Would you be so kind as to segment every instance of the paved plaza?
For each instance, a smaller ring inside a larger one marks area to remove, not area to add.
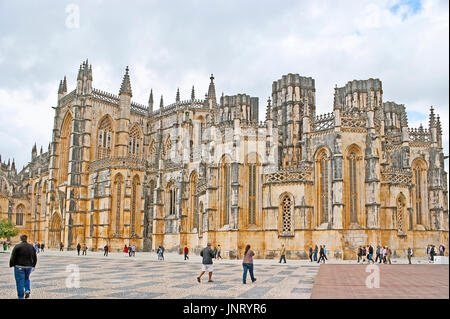
[[[372,296],[380,298],[420,298],[423,294],[431,298],[448,298],[448,265],[428,265],[424,260],[417,260],[418,265],[406,265],[404,260],[394,260],[394,265],[381,265],[381,289],[368,289],[364,286],[367,275],[364,265],[356,265],[354,261],[332,261],[328,264],[321,265],[304,260],[288,260],[288,264],[279,264],[277,260],[255,260],[255,272],[256,282],[252,284],[249,276],[246,285],[242,284],[242,260],[220,260],[214,262],[213,283],[207,282],[207,274],[203,275],[201,284],[196,279],[201,269],[201,257],[192,255],[188,261],[184,261],[182,255],[171,253],[165,253],[165,261],[158,261],[155,253],[137,253],[135,257],[126,257],[121,253],[110,253],[109,257],[104,257],[102,252],[88,252],[88,256],[78,256],[75,251],[48,251],[38,254],[38,264],[31,276],[32,299],[46,298],[55,299],[129,298],[150,299],[156,298],[193,299],[215,298],[262,299],[357,298],[363,298]],[[13,272],[9,265],[10,253],[0,253],[0,294],[2,299],[12,299],[17,297]],[[73,276],[71,270],[79,268],[80,288],[67,288],[67,284]]]

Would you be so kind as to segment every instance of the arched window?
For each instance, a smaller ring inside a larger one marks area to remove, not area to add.
[[[188,217],[190,228],[191,230],[199,228],[198,227],[198,218],[197,201],[196,190],[197,178],[197,174],[198,173],[194,172],[191,174],[190,183],[190,200],[189,219]]]
[[[115,192],[114,191],[115,199],[115,230],[115,236],[118,236],[117,237],[121,235],[121,211],[122,207],[121,206],[122,194],[123,178],[121,174],[117,174],[114,182]]]
[[[350,180],[349,182],[350,190],[349,188],[350,194],[350,222],[353,223],[357,223],[357,189],[356,184],[357,186],[356,169],[356,155],[353,151],[349,156],[349,176]]]
[[[67,181],[68,177],[69,169],[69,163],[70,143],[70,139],[72,127],[72,116],[70,112],[68,112],[65,117],[61,130],[60,140],[59,147],[59,153],[60,159],[59,164],[59,177],[58,184],[60,184]]]
[[[319,219],[318,220],[319,224],[326,223],[329,221],[330,197],[330,189],[329,191],[330,183],[330,159],[327,151],[324,149],[317,153],[316,160],[316,195],[317,193]]]
[[[286,194],[281,197],[280,202],[280,218],[281,216],[280,223],[280,234],[285,235],[291,235],[292,233],[292,225],[293,205],[294,207],[292,197],[288,194]]]
[[[6,180],[2,177],[0,177],[0,192],[7,192],[7,188],[8,188]]]
[[[221,161],[219,175],[219,198],[220,216],[221,226],[229,224],[230,220],[229,220],[231,212],[231,178],[230,161],[228,157],[224,156]]]
[[[405,231],[406,222],[405,217],[405,211],[406,201],[402,193],[397,198],[397,205],[396,209],[397,209],[396,215],[397,223],[397,229],[400,233],[404,233]]]
[[[23,226],[24,222],[24,215],[23,210],[24,212],[24,207],[23,205],[19,205],[17,208],[16,213],[16,223],[14,223],[18,226]]]
[[[128,153],[133,156],[139,156],[141,151],[141,135],[139,127],[136,123],[130,131],[128,149]]]
[[[110,157],[111,152],[112,130],[112,124],[110,118],[106,115],[100,122],[98,131],[97,154],[97,158],[100,159],[108,157]]]
[[[156,158],[156,147],[155,142],[156,141],[152,140],[149,147],[149,161],[151,164],[155,164]]]
[[[168,203],[168,209],[167,211],[168,215],[175,215],[176,213],[176,190],[175,186],[173,182],[170,182],[167,187],[167,199],[166,203]]]
[[[139,177],[136,175],[133,179],[131,193],[131,234],[134,235],[136,234],[136,216],[138,197],[137,199],[138,193]]]
[[[246,173],[248,184],[247,183],[248,192],[247,190],[248,198],[248,220],[247,218],[248,225],[256,225],[257,221],[258,201],[259,181],[258,183],[259,169],[259,162],[257,154],[253,153],[248,156],[246,160]]]
[[[423,225],[423,212],[425,211],[426,203],[427,188],[426,183],[426,165],[424,161],[420,159],[417,159],[413,161],[412,167],[414,188],[413,191],[413,202],[414,202],[413,206],[415,210],[415,214],[416,224]]]
[[[163,157],[165,160],[169,159],[170,153],[170,151],[172,147],[172,143],[169,135],[166,139],[163,149]]]

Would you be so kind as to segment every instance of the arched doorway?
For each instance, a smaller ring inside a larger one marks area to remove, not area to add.
[[[59,247],[59,245],[61,241],[61,219],[59,214],[58,213],[54,213],[51,220],[49,234],[49,247]]]

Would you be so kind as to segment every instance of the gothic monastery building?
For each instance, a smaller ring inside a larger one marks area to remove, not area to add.
[[[125,244],[136,245],[138,251],[154,251],[160,244],[170,251],[180,251],[186,245],[196,253],[209,242],[221,246],[225,258],[241,258],[246,244],[251,244],[258,258],[275,258],[282,244],[286,246],[288,259],[306,258],[310,245],[325,244],[330,258],[345,259],[355,258],[357,246],[366,244],[390,246],[395,254],[402,256],[408,247],[413,247],[417,256],[424,255],[426,244],[448,245],[448,192],[439,115],[430,108],[428,127],[409,128],[404,105],[383,100],[382,82],[378,79],[355,80],[335,89],[332,113],[316,114],[315,79],[294,74],[285,75],[272,83],[272,93],[267,102],[265,121],[259,122],[259,99],[246,94],[222,95],[217,99],[213,74],[204,100],[196,98],[193,86],[190,100],[180,100],[179,90],[173,104],[165,105],[161,96],[159,108],[155,110],[152,90],[147,106],[133,102],[128,66],[118,95],[105,92],[93,85],[92,67],[87,60],[80,65],[75,89],[68,93],[66,78],[60,82],[51,143],[46,152],[33,146],[30,163],[17,173],[14,161],[6,163],[0,160],[0,218],[10,218],[31,241],[44,242],[47,247],[58,247],[61,241],[66,249],[74,249],[77,243],[86,244],[90,249],[100,250],[108,243],[113,251],[121,250]]]

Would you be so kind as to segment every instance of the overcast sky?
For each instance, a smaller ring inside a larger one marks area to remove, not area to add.
[[[448,154],[449,76],[449,5],[447,0],[439,1],[420,0],[334,1],[213,1],[209,0],[187,1],[26,1],[0,0],[0,152],[3,162],[14,157],[19,170],[30,160],[32,147],[35,142],[46,150],[51,138],[54,112],[51,107],[56,105],[59,82],[66,74],[69,92],[75,88],[77,72],[81,62],[88,57],[93,69],[93,87],[118,94],[126,65],[130,68],[133,100],[146,105],[151,87],[155,95],[155,104],[158,108],[161,93],[166,105],[174,102],[177,88],[180,87],[181,99],[189,99],[192,85],[196,87],[196,98],[204,98],[208,86],[210,74],[214,72],[217,96],[244,93],[260,98],[260,120],[264,120],[266,101],[271,92],[272,82],[288,72],[315,78],[317,101],[317,114],[332,112],[334,85],[342,86],[354,79],[380,78],[383,84],[383,100],[406,104],[410,128],[423,123],[427,128],[429,108],[432,104],[441,117],[444,132],[445,154]]]

